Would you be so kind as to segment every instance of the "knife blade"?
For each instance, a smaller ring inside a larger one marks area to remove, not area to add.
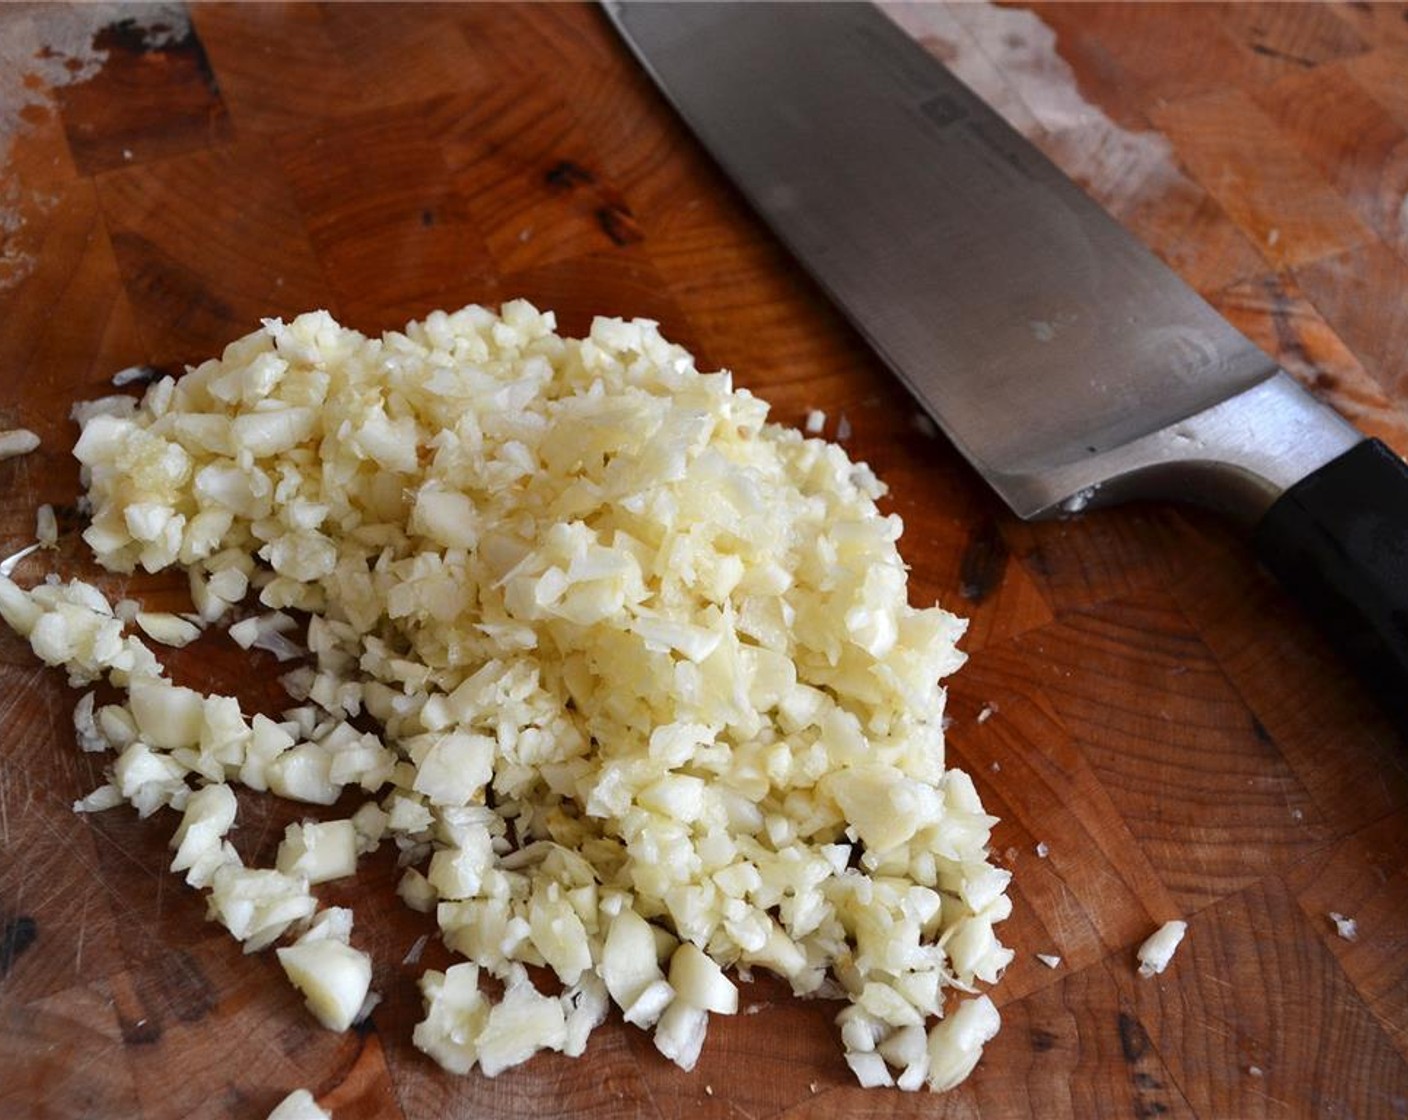
[[[1172,498],[1215,506],[1251,528],[1259,555],[1354,655],[1395,713],[1408,726],[1408,469],[1398,457],[1312,398],[948,70],[872,5],[853,3],[660,3],[607,1],[604,7],[634,54],[729,177],[966,457],[1019,516],[1033,519],[1134,498]]]

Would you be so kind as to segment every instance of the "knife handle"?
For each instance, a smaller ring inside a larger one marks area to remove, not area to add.
[[[1296,596],[1357,667],[1404,732],[1408,735],[1408,464],[1377,439],[1365,439],[1287,489],[1268,510],[1255,530],[1254,545],[1261,562]]]

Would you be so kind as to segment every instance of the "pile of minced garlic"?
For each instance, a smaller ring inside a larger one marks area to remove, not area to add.
[[[209,896],[209,914],[251,951],[270,946],[321,1022],[344,1030],[372,1005],[371,967],[346,908],[320,908],[313,886],[355,873],[358,857],[387,842],[400,849],[403,901],[431,915],[460,964],[422,976],[425,1013],[413,1041],[448,1070],[494,1075],[546,1048],[577,1056],[613,1004],[685,1070],[695,1066],[711,1015],[736,1013],[739,991],[726,972],[774,971],[800,995],[847,999],[838,1019],[848,1062],[862,1085],[945,1090],[968,1076],[999,1019],[977,984],[993,982],[1011,958],[992,930],[1009,913],[1008,874],[985,858],[991,825],[966,774],[944,767],[942,678],[961,665],[959,618],[908,604],[898,518],[877,512],[881,483],[836,446],[766,422],[766,405],[719,373],[704,374],[650,322],[598,318],[584,340],[559,337],[552,314],[513,301],[498,314],[474,305],[371,340],[319,312],[270,322],[182,377],[75,409],[91,522],[83,537],[108,570],[187,570],[194,611],[150,613],[84,583],[0,584],[0,614],[78,688],[106,679],[121,690],[121,704],[79,700],[74,719],[82,748],[112,753],[108,782],[75,806],[178,812],[172,869]],[[171,683],[148,641],[182,646],[212,624],[291,663],[283,682],[296,705],[275,718]],[[355,787],[366,799],[349,817],[290,825],[273,867],[246,867],[226,837],[237,821],[236,784],[325,807]]]

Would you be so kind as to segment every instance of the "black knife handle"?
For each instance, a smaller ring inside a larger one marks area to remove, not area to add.
[[[1408,465],[1377,439],[1366,439],[1287,489],[1264,516],[1255,530],[1254,545],[1261,562],[1295,595],[1348,656],[1387,707],[1397,723],[1408,735]]]

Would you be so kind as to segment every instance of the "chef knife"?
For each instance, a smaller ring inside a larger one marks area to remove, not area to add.
[[[760,214],[908,387],[943,431],[1021,518],[1046,517],[1133,498],[1177,498],[1217,507],[1250,528],[1257,554],[1354,657],[1402,725],[1408,726],[1408,469],[1395,454],[1313,399],[925,50],[869,3],[615,3],[605,9],[660,88]]]

